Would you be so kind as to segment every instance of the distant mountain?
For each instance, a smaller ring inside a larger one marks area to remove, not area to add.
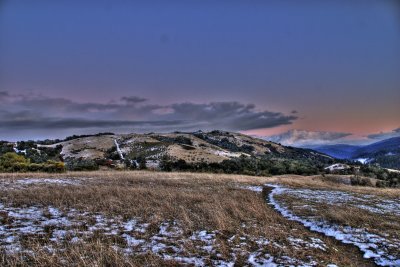
[[[369,145],[363,146],[356,146],[339,144],[337,145],[329,145],[312,147],[312,149],[339,159],[350,159],[357,160],[363,163],[379,164],[381,167],[395,169],[400,169],[400,137],[394,137],[389,139],[383,140]]]
[[[388,139],[384,140],[368,145],[364,146],[357,150],[356,156],[360,157],[363,156],[382,152],[386,152],[387,153],[392,152],[394,153],[399,151],[400,147],[400,137],[395,137]]]
[[[333,145],[327,145],[312,147],[311,145],[309,148],[313,149],[320,152],[331,156],[340,159],[352,159],[355,154],[357,150],[361,148],[361,146],[357,146],[344,144],[337,144]]]

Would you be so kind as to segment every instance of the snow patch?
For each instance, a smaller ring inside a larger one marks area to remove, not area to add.
[[[236,153],[227,151],[219,150],[215,150],[212,152],[216,155],[226,157],[232,158],[233,157],[239,157],[243,154],[241,153]]]
[[[246,256],[249,266],[279,266],[284,265],[315,266],[314,261],[306,262],[283,255],[277,257],[273,257],[265,252],[265,245],[276,245],[264,237],[260,237],[244,235],[234,235],[226,239],[232,250],[229,258],[223,258],[219,251],[220,245],[217,236],[224,236],[217,231],[207,230],[200,230],[185,234],[182,227],[178,221],[169,221],[159,222],[157,230],[148,223],[144,222],[139,218],[131,218],[127,220],[120,216],[109,218],[99,213],[93,213],[71,209],[65,209],[61,210],[52,206],[40,206],[20,207],[6,206],[0,202],[0,218],[2,222],[0,226],[0,246],[8,253],[34,253],[29,248],[25,246],[23,240],[28,237],[33,239],[48,240],[43,246],[50,253],[56,253],[64,243],[82,243],[100,235],[104,238],[109,238],[113,248],[127,255],[137,254],[135,255],[145,254],[149,251],[165,260],[172,260],[182,264],[187,264],[197,266],[234,266],[239,256]],[[244,229],[252,225],[243,224]],[[257,244],[258,248],[254,248],[252,244]]]
[[[368,232],[364,229],[355,228],[347,226],[342,226],[324,221],[318,221],[312,217],[300,217],[291,212],[288,208],[276,201],[274,197],[288,192],[290,189],[274,184],[266,184],[273,188],[268,197],[270,204],[287,219],[299,222],[312,231],[322,233],[327,236],[333,237],[338,240],[346,244],[351,244],[357,246],[364,254],[364,258],[372,258],[378,266],[400,266],[400,259],[397,255],[392,255],[391,251],[395,250],[400,251],[400,242],[392,242],[384,237],[374,234]]]
[[[346,164],[336,163],[338,164],[334,164],[327,167],[325,169],[330,171],[343,170],[348,169],[351,167]]]
[[[243,189],[248,190],[256,192],[262,192],[263,188],[262,186],[244,186],[239,188]]]
[[[374,213],[385,214],[390,214],[400,216],[400,199],[391,200],[387,199],[376,198],[375,196],[371,195],[352,194],[347,192],[331,190],[303,189],[299,189],[285,188],[285,193],[298,198],[307,200],[311,205],[305,205],[306,208],[312,209],[312,204],[323,203],[331,205],[346,206],[352,206],[366,210]]]
[[[371,160],[372,162],[372,159],[366,158],[358,158],[354,160],[357,161],[363,164],[366,164],[370,162]]]
[[[30,186],[51,185],[58,185],[62,186],[75,185],[73,186],[81,185],[83,180],[86,180],[83,178],[23,178],[19,179],[1,179],[0,182],[0,190],[11,189],[11,190],[22,189],[26,188]]]

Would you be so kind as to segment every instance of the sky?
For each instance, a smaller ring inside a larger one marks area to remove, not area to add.
[[[0,0],[0,140],[60,138],[70,135],[110,131],[119,133],[132,132],[153,132],[206,130],[217,129],[243,132],[252,135],[296,138],[338,142],[353,140],[368,142],[398,134],[400,124],[400,2],[396,1],[199,1],[100,1]]]

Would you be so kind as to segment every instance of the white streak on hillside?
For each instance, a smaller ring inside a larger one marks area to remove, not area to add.
[[[338,240],[346,244],[351,244],[357,246],[364,254],[364,258],[372,258],[378,266],[400,266],[400,258],[390,254],[390,251],[396,250],[400,251],[400,242],[394,243],[381,236],[367,232],[365,229],[360,229],[347,226],[342,226],[324,221],[318,221],[314,218],[310,217],[301,217],[294,214],[286,207],[275,200],[274,196],[286,193],[291,189],[286,188],[273,184],[266,184],[273,188],[269,196],[269,203],[273,205],[276,210],[282,214],[287,219],[299,222],[312,231],[322,233],[327,236],[333,237]]]
[[[14,152],[18,154],[19,153],[25,154],[26,155],[27,154],[27,150],[26,149],[22,150],[20,150],[17,148],[18,144],[19,143],[14,143],[14,144],[13,148]]]
[[[116,139],[115,138],[114,142],[116,146],[116,148],[121,160],[124,160],[125,159],[122,151],[120,148],[120,147]]]

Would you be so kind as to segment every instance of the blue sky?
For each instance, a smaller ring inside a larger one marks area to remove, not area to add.
[[[189,124],[195,127],[199,117],[182,116],[172,107],[187,103],[210,109],[213,103],[238,103],[243,106],[255,105],[244,118],[263,116],[248,124],[229,125],[228,129],[264,135],[275,134],[292,129],[301,129],[309,131],[331,131],[351,133],[358,136],[390,131],[400,126],[400,6],[397,1],[299,1],[80,1],[7,1],[0,2],[0,92],[8,93],[1,106],[15,113],[29,111],[35,115],[25,119],[45,120],[48,116],[62,124],[62,119],[87,120],[122,120],[131,122],[153,120],[185,120],[185,128]],[[94,110],[73,114],[62,108],[56,112],[52,109],[27,105],[27,98],[58,103],[61,98],[76,103],[102,104],[117,103],[123,98],[132,96],[148,99],[144,104],[148,113],[125,115],[120,119],[117,113]],[[53,132],[57,137],[70,131],[87,132],[78,125],[76,129],[67,127]],[[210,123],[209,117],[203,115],[198,127],[215,127],[220,123]],[[0,138],[7,138],[13,130],[2,128]],[[34,138],[44,136],[39,129],[34,129]],[[130,123],[121,128],[135,130]],[[240,121],[240,117],[225,119]],[[147,106],[158,106],[154,110]]]

